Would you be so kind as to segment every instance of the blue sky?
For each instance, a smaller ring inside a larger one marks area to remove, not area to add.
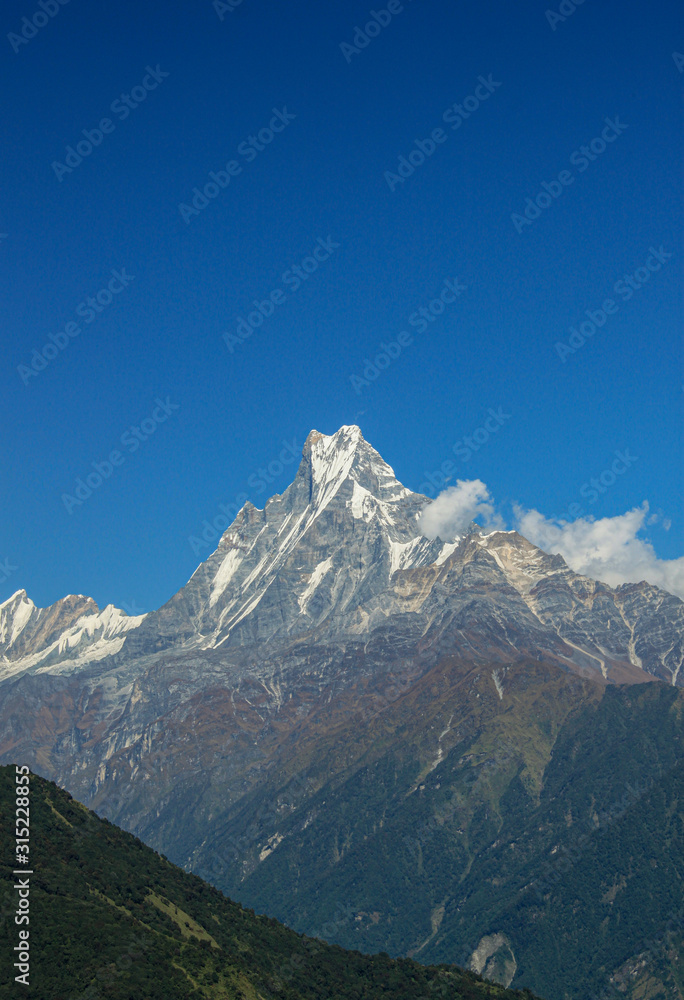
[[[209,552],[188,541],[242,493],[258,504],[290,483],[296,464],[283,462],[266,490],[258,475],[290,445],[299,451],[308,432],[356,422],[409,488],[467,478],[485,483],[508,524],[514,503],[550,518],[579,503],[584,517],[613,518],[647,502],[660,519],[647,529],[660,560],[682,557],[682,114],[684,25],[675,0],[655,5],[587,1],[575,8],[541,2],[458,5],[435,0],[373,5],[243,0],[238,5],[45,1],[23,0],[3,10],[0,69],[4,122],[0,246],[3,286],[0,436],[4,461],[0,553],[6,567],[0,599],[22,586],[43,607],[69,592],[146,611],[168,600]],[[111,452],[119,452],[108,476],[79,505],[65,501],[98,462],[106,473]],[[625,449],[633,459],[591,505],[589,481],[607,472]],[[249,337],[236,337],[251,313],[255,329]],[[571,329],[587,323],[569,351]]]

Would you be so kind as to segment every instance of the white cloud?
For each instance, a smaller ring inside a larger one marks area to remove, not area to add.
[[[621,583],[646,581],[684,599],[684,557],[672,560],[658,559],[651,541],[638,535],[646,525],[654,523],[653,515],[649,517],[649,505],[645,501],[641,506],[618,516],[597,520],[581,518],[569,523],[556,523],[535,510],[515,509],[516,526],[522,535],[545,551],[561,554],[572,570],[615,587]]]
[[[448,488],[439,494],[437,498],[422,511],[418,522],[421,533],[428,538],[440,537],[443,541],[451,541],[469,525],[471,521],[475,520],[484,527],[493,529],[505,527],[503,520],[495,511],[487,486],[480,480],[457,480],[456,485]]]
[[[667,531],[672,524],[661,511],[650,512],[648,501],[624,514],[596,520],[588,517],[569,522],[551,520],[537,510],[514,506],[514,527],[528,540],[546,552],[561,555],[573,571],[614,586],[624,583],[645,581],[684,599],[684,557],[670,560],[659,559],[650,540],[645,535],[645,529],[658,522]],[[497,512],[488,487],[480,480],[458,480],[456,485],[445,490],[422,511],[419,521],[420,531],[427,537],[451,541],[474,520],[487,530],[505,528],[506,524]]]

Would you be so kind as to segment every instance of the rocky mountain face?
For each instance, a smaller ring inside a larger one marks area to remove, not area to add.
[[[464,927],[465,890],[476,893],[492,850],[514,818],[522,831],[537,816],[557,756],[580,719],[593,719],[609,693],[654,690],[668,694],[653,711],[672,721],[674,746],[680,733],[684,646],[684,602],[645,583],[614,588],[572,573],[560,556],[546,554],[515,532],[484,532],[473,525],[455,540],[429,539],[420,534],[419,515],[429,500],[405,489],[356,427],[344,427],[333,436],[310,433],[294,482],[260,510],[246,503],[212,554],[164,607],[137,619],[73,596],[39,611],[21,591],[0,607],[0,761],[21,759],[105,815],[249,905],[274,914],[301,930],[363,950],[471,959],[474,967],[543,992],[537,981],[548,973],[525,963],[525,947],[500,918],[511,887],[490,874],[486,909]],[[649,750],[654,775],[667,771],[666,754],[661,744]],[[650,701],[639,696],[631,725],[639,727]],[[537,839],[537,864],[554,845]],[[573,774],[578,751],[567,751],[565,767]],[[635,750],[623,739],[619,752],[631,760]]]

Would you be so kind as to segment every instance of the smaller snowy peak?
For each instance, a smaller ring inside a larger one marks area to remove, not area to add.
[[[14,644],[30,620],[38,610],[23,589],[16,592],[7,600],[0,605],[0,650],[4,650]]]
[[[27,602],[33,605],[33,603],[28,596],[24,589],[20,589],[13,594],[6,600],[0,604],[0,612],[4,609],[19,603]]]
[[[129,615],[121,609],[112,604],[108,604],[102,611],[97,611],[97,605],[93,602],[96,612],[95,614],[82,616],[77,624],[83,621],[84,627],[91,632],[102,630],[108,637],[137,627],[146,616],[146,614],[134,615]]]
[[[68,595],[47,608],[37,608],[22,589],[0,606],[0,676],[14,675],[32,667],[39,667],[77,665],[87,660],[98,659],[118,651],[123,643],[126,633],[140,625],[146,615],[130,616],[110,604],[101,611],[92,599],[81,595]]]
[[[571,573],[561,556],[548,554],[515,531],[505,531],[499,530],[483,533],[480,529],[480,534],[476,536],[476,543],[489,553],[503,572],[512,586],[524,597],[542,580],[558,574],[565,575]]]
[[[40,609],[41,615],[47,615],[54,619],[59,619],[66,623],[84,615],[100,615],[100,609],[95,601],[91,597],[70,594],[62,598],[47,609]]]
[[[57,626],[65,627],[73,623],[79,616],[87,613],[98,614],[99,610],[94,601],[81,595],[68,595],[46,608],[37,608],[24,589],[18,591],[0,606],[0,650],[5,651],[24,639],[24,633],[29,632],[33,635],[40,622],[44,628],[47,623]]]

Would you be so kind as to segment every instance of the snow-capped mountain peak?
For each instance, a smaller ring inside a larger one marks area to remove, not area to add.
[[[484,644],[503,635],[506,655],[519,656],[521,642],[555,650],[562,659],[611,677],[611,662],[634,678],[644,678],[643,671],[676,682],[682,666],[684,603],[638,584],[617,591],[573,573],[560,556],[550,556],[515,532],[485,532],[474,522],[449,542],[421,534],[419,515],[430,499],[407,490],[354,424],[328,436],[313,430],[307,438],[299,468],[290,486],[259,509],[247,502],[221,538],[215,551],[198,567],[188,582],[159,611],[128,618],[110,605],[101,612],[91,600],[73,595],[46,609],[37,609],[22,590],[0,606],[0,651],[6,674],[28,669],[62,671],[120,652],[126,662],[175,650],[191,656],[213,650],[228,656],[253,648],[283,649],[300,642],[347,643],[389,623],[421,646],[431,634],[449,635],[444,648],[473,644],[473,628]],[[665,608],[667,620],[656,630],[644,624],[654,616],[662,619]]]
[[[398,481],[393,470],[364,438],[359,427],[355,425],[344,425],[333,435],[328,436],[314,430],[307,437],[298,476],[307,481],[309,488],[309,498],[312,505],[320,510],[324,509],[347,480],[358,484],[357,497],[364,491],[380,501],[389,502],[398,500],[410,494]]]

